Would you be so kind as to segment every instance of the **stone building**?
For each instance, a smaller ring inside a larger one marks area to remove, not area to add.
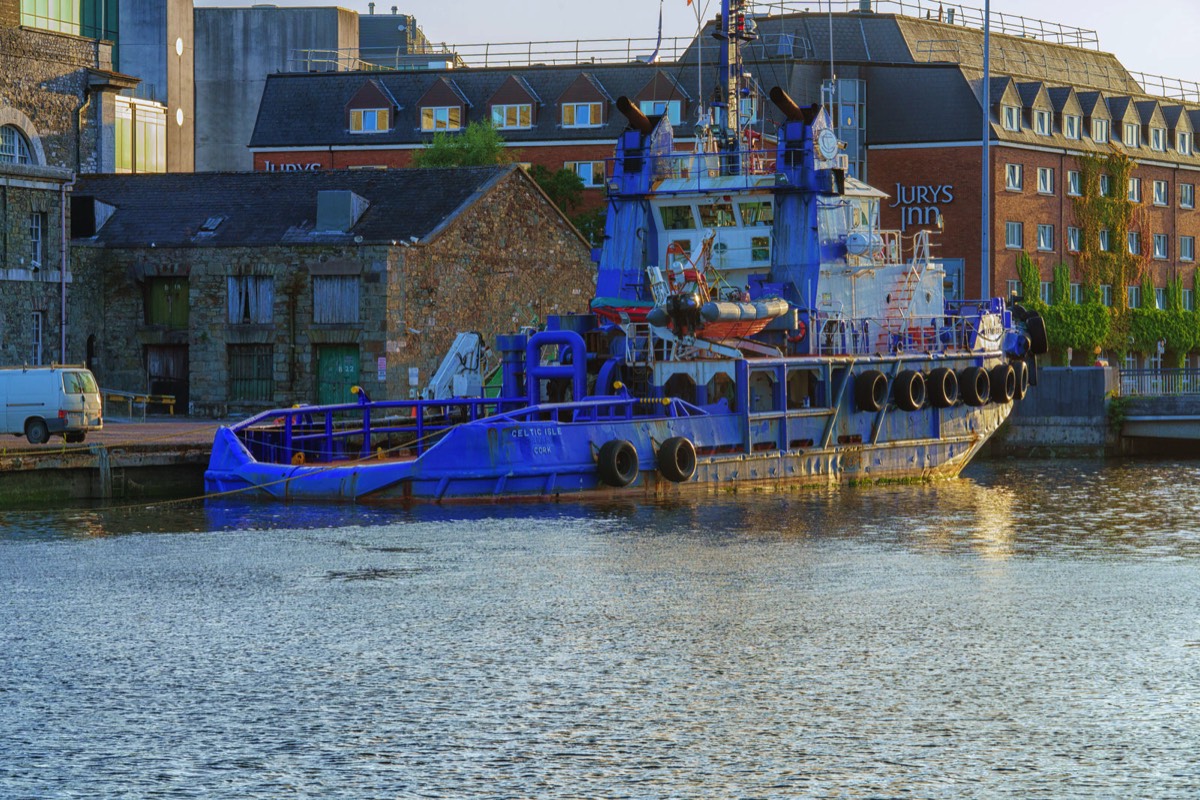
[[[113,121],[117,92],[137,85],[137,80],[112,70],[111,47],[108,43],[22,24],[20,0],[0,0],[0,364],[79,362],[87,358],[86,338],[79,332],[90,323],[94,308],[75,295],[67,257],[69,221],[68,193],[74,174],[111,168],[113,149]]]
[[[193,175],[87,176],[76,186],[73,263],[102,314],[88,334],[97,338],[95,370],[104,387],[173,394],[200,416],[244,413],[296,403],[350,401],[349,386],[361,385],[374,397],[406,397],[428,380],[458,331],[475,330],[488,338],[543,319],[547,313],[586,310],[595,282],[587,243],[521,168],[509,166],[431,170],[333,171],[314,173],[201,173]]]

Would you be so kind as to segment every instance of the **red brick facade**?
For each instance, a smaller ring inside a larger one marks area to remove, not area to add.
[[[934,229],[937,215],[928,209],[936,208],[945,221],[945,233],[935,238],[938,257],[965,259],[965,297],[980,295],[981,225],[981,183],[980,149],[978,145],[872,150],[870,157],[870,183],[892,195],[882,210],[883,228],[901,229],[908,235],[922,228]],[[1074,281],[1075,255],[1067,249],[1068,228],[1077,226],[1074,199],[1068,195],[1068,172],[1079,170],[1078,159],[1064,151],[1054,152],[1001,145],[991,147],[992,171],[990,294],[1004,294],[1008,281],[1017,280],[1016,258],[1023,249],[1034,259],[1045,281],[1051,280],[1053,267],[1062,262],[1071,267]],[[1140,213],[1148,223],[1148,231],[1136,223],[1142,251],[1150,256],[1151,278],[1157,287],[1165,286],[1168,279],[1178,275],[1190,289],[1196,260],[1180,260],[1180,237],[1200,237],[1200,210],[1182,207],[1180,185],[1200,185],[1200,171],[1140,162],[1134,168],[1133,177],[1141,181]],[[1022,223],[1022,248],[1009,246],[1006,237],[1008,222]],[[1021,167],[1022,189],[1005,188],[1008,164]],[[1053,247],[1039,250],[1038,225],[1053,225]],[[1153,234],[1167,235],[1167,258],[1153,258]],[[1053,170],[1053,185],[1049,192],[1039,192],[1039,168]],[[1166,205],[1155,205],[1154,181],[1166,181]],[[1113,187],[1113,193],[1126,194],[1128,186]],[[1111,248],[1128,247],[1127,242],[1111,242]]]

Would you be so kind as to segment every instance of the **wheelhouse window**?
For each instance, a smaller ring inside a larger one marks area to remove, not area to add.
[[[527,129],[532,127],[532,104],[508,104],[504,105],[492,105],[491,118],[493,126],[498,129]]]
[[[437,107],[421,107],[421,130],[428,131],[461,130],[462,125],[462,110],[461,106]]]
[[[562,127],[569,128],[597,127],[603,125],[602,104],[598,102],[585,102],[583,103],[563,103],[562,108]]]
[[[386,109],[356,109],[350,111],[350,132],[355,133],[369,133],[384,132],[390,129],[390,111]]]
[[[565,163],[565,168],[574,172],[581,180],[585,188],[603,187],[606,179],[606,167],[604,161],[571,161]]]
[[[0,163],[17,164],[32,164],[31,148],[23,133],[14,126],[10,125],[0,126]]]
[[[765,226],[773,225],[773,205],[769,200],[759,202],[744,202],[739,204],[742,224],[744,227]]]
[[[663,206],[659,210],[664,230],[682,230],[695,229],[696,225],[691,206],[684,205],[682,206]]]
[[[655,100],[643,100],[639,102],[639,107],[642,112],[648,116],[668,115],[667,116],[672,125],[680,125],[681,121],[682,105],[680,100],[659,101]]]
[[[699,205],[701,228],[720,227],[736,227],[736,221],[731,204],[722,202]]]

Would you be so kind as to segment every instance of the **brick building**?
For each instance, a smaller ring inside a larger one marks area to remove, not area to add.
[[[0,0],[0,364],[79,362],[87,357],[86,341],[80,332],[94,313],[93,307],[75,294],[67,250],[70,213],[67,193],[76,174],[111,167],[113,124],[117,92],[135,86],[138,80],[113,71],[109,43],[22,24],[20,0]]]
[[[801,104],[821,102],[830,107],[851,173],[890,193],[882,223],[908,234],[946,221],[936,254],[945,260],[952,297],[1005,292],[1016,278],[1016,255],[1023,249],[1033,256],[1048,283],[1054,264],[1075,265],[1075,199],[1070,193],[1080,157],[1120,151],[1136,160],[1133,176],[1142,186],[1139,235],[1156,288],[1178,275],[1190,286],[1198,217],[1193,196],[1200,163],[1194,144],[1200,86],[1131,73],[1115,55],[1101,51],[1095,31],[993,13],[990,108],[992,202],[987,263],[982,265],[983,11],[955,4],[952,11],[935,0],[914,0],[903,5],[880,0],[858,4],[861,10],[825,13],[817,3],[788,2],[754,17],[758,39],[743,52],[753,91],[742,101],[741,118],[770,137],[782,117],[763,96],[779,85]],[[710,24],[699,37],[653,64],[632,49],[598,52],[601,43],[580,43],[589,63],[563,64],[563,54],[528,46],[526,55],[476,56],[459,49],[460,63],[443,69],[272,75],[267,81],[251,146],[256,170],[403,165],[439,131],[458,131],[474,120],[491,119],[522,161],[577,170],[600,202],[606,160],[625,122],[612,101],[625,94],[646,109],[670,113],[678,143],[694,138],[699,100],[713,93],[715,47]],[[1014,169],[1023,181],[1009,185]]]
[[[458,331],[477,330],[488,339],[559,311],[583,311],[594,290],[594,274],[588,245],[523,170],[513,167],[299,173],[201,173],[193,175],[87,176],[75,188],[74,264],[101,313],[87,334],[96,338],[94,369],[106,388],[173,394],[197,414],[225,415],[307,402],[350,401],[349,386],[359,384],[375,397],[404,397],[426,383]]]

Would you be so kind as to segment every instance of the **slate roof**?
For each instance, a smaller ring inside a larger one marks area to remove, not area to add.
[[[285,244],[344,244],[361,235],[364,243],[425,240],[507,176],[529,180],[518,167],[510,165],[501,167],[293,172],[189,173],[78,176],[74,197],[92,197],[117,209],[91,241],[114,247],[202,247],[267,246]],[[348,233],[314,233],[318,190],[349,190],[369,201],[369,207]],[[200,226],[213,217],[224,218],[213,234],[199,234]]]

